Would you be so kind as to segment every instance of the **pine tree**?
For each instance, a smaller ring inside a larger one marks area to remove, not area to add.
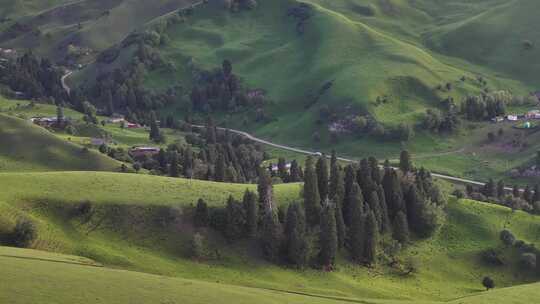
[[[170,158],[169,175],[169,176],[174,177],[179,177],[178,158],[178,153],[175,151],[173,151]]]
[[[374,157],[370,157],[369,160],[370,168],[371,166],[372,180],[373,182],[378,185],[381,183],[381,171],[379,167],[379,163],[377,159]]]
[[[343,212],[339,203],[334,200],[333,203],[335,206],[335,211],[336,225],[337,231],[338,249],[340,249],[344,247],[346,238],[347,237],[346,230],[347,230],[343,217]]]
[[[400,160],[399,167],[401,171],[405,174],[411,172],[413,169],[413,167],[409,152],[404,150],[404,151],[401,152],[400,156]]]
[[[206,140],[208,144],[216,144],[217,140],[216,132],[216,128],[213,121],[211,117],[209,117],[207,121],[206,128]]]
[[[273,187],[271,178],[267,170],[260,168],[259,171],[258,193],[259,201],[259,209],[262,214],[270,213],[274,214],[277,210],[274,210],[273,197]]]
[[[377,223],[375,214],[371,211],[367,213],[367,218],[365,230],[366,235],[365,236],[364,255],[364,259],[366,263],[370,264],[374,263],[376,258],[377,250],[379,239],[379,231]]]
[[[331,167],[331,174],[329,191],[330,196],[329,198],[341,206],[345,197],[345,189],[343,173],[338,163]]]
[[[277,262],[279,259],[279,255],[281,239],[281,229],[278,221],[274,212],[266,212],[263,217],[261,238],[262,250],[264,256],[268,261],[273,262]]]
[[[366,201],[369,207],[369,208],[374,215],[376,220],[378,231],[382,231],[383,227],[382,218],[382,213],[380,204],[377,192],[373,190],[367,198]]]
[[[112,116],[114,113],[114,107],[112,94],[110,90],[107,90],[106,94],[105,95],[105,99],[107,114],[108,116]]]
[[[306,221],[303,209],[299,204],[293,203],[288,208],[286,218],[285,229],[287,260],[298,268],[304,268],[308,262],[308,247],[306,235]]]
[[[243,203],[244,211],[246,215],[246,219],[245,232],[248,237],[254,237],[257,233],[258,229],[259,217],[259,213],[257,201],[255,193],[251,192],[250,190],[246,190],[243,197]]]
[[[306,161],[305,178],[303,195],[304,197],[304,204],[307,221],[310,226],[314,226],[318,225],[320,221],[321,205],[321,200],[318,185],[317,175],[314,168],[313,163],[313,159],[309,156]]]
[[[499,182],[497,184],[497,197],[499,198],[503,198],[505,195],[505,185],[503,180],[499,180]]]
[[[380,185],[377,190],[377,191],[379,202],[381,213],[381,232],[384,233],[390,231],[392,229],[389,217],[384,190],[382,186]]]
[[[219,152],[217,162],[216,160],[214,176],[215,174],[215,181],[219,182],[223,182],[225,181],[226,173],[226,169],[225,156],[223,152]]]
[[[530,203],[532,202],[533,194],[529,185],[526,185],[526,186],[523,192],[523,199],[528,202]]]
[[[490,179],[485,185],[482,192],[487,197],[495,197],[497,196],[497,192],[496,185],[493,179]]]
[[[536,184],[534,188],[534,191],[532,199],[532,203],[539,202],[540,200],[540,185],[538,184]],[[539,263],[537,264],[540,264],[540,260]]]
[[[409,242],[410,236],[407,220],[407,218],[404,212],[403,211],[399,211],[396,215],[394,221],[393,227],[394,229],[393,234],[393,238],[403,244],[407,244]]]
[[[357,179],[360,186],[363,191],[363,193],[364,197],[368,197],[373,190],[375,190],[375,185],[373,181],[372,182],[372,177],[371,168],[367,159],[362,159],[360,163],[360,165],[359,169],[357,173]]]
[[[326,200],[328,198],[329,192],[329,175],[328,164],[326,156],[323,155],[323,156],[318,159],[316,166],[317,175],[317,179],[320,197],[322,201]]]
[[[352,193],[354,199],[350,203],[350,219],[348,235],[348,243],[350,251],[352,257],[356,262],[360,262],[363,260],[365,240],[365,216],[363,212],[363,202],[361,196],[361,192],[357,184],[354,185]]]
[[[401,183],[395,170],[391,169],[387,169],[383,178],[382,185],[384,189],[386,201],[388,209],[389,217],[394,218],[396,213],[401,210],[401,211],[405,211],[405,206],[403,200],[403,195],[401,187]]]
[[[408,225],[410,229],[418,233],[421,229],[421,223],[422,203],[419,196],[418,191],[416,186],[411,185],[407,191],[404,198],[407,208],[407,215]]]
[[[160,149],[160,150],[157,156],[157,162],[159,163],[160,169],[162,172],[166,173],[167,171],[167,157],[166,153],[164,149]]]
[[[520,190],[518,185],[514,185],[513,188],[512,193],[515,198],[519,198],[521,197]]]
[[[345,192],[345,196],[343,200],[342,208],[343,216],[346,226],[350,226],[351,219],[350,218],[351,200],[352,196],[352,192],[355,185],[357,185],[355,171],[353,167],[349,165],[346,167],[345,174],[344,184]]]
[[[58,125],[62,126],[64,122],[65,117],[64,114],[64,110],[62,106],[58,106],[56,109],[57,117],[57,121]]]
[[[209,223],[209,211],[206,203],[203,199],[199,199],[197,203],[194,215],[194,225],[197,227],[207,227]]]
[[[226,206],[226,219],[225,235],[229,241],[234,241],[240,239],[243,235],[244,228],[246,223],[244,211],[243,206],[231,196],[229,196]]]
[[[188,178],[192,178],[193,176],[194,165],[193,152],[190,146],[188,146],[184,152],[183,166],[183,175]]]
[[[338,248],[338,240],[336,219],[335,210],[335,206],[327,201],[324,207],[321,217],[319,240],[321,248],[319,256],[320,261],[321,265],[327,269],[331,269],[331,266],[334,265],[337,252]]]
[[[299,169],[298,162],[295,160],[294,159],[291,163],[290,174],[289,182],[293,183],[300,182],[301,180],[300,167]]]
[[[150,130],[149,139],[155,142],[157,142],[161,141],[161,135],[160,130],[158,125],[156,116],[155,112],[152,111],[150,115]]]
[[[278,171],[278,175],[282,180],[282,181],[286,183],[289,182],[289,174],[286,165],[286,161],[285,159],[280,157],[278,161],[278,166],[277,164]]]

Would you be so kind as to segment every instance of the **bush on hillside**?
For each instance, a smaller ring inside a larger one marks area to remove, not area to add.
[[[37,229],[35,225],[31,220],[27,219],[21,219],[17,221],[17,222],[12,234],[12,241],[15,246],[23,248],[29,247],[34,240],[36,239],[37,235]]]
[[[506,230],[501,231],[500,236],[500,240],[507,246],[513,246],[516,240],[515,236],[509,231],[509,230],[505,229]]]
[[[207,250],[204,237],[199,233],[195,233],[192,238],[189,245],[189,256],[194,259],[198,259],[197,260],[205,258],[207,255]]]
[[[537,264],[536,254],[532,253],[523,253],[520,257],[520,265],[525,269],[535,269]]]
[[[498,252],[494,249],[487,249],[481,253],[482,259],[485,262],[490,265],[499,266],[505,265],[503,259],[499,256],[499,252]]]

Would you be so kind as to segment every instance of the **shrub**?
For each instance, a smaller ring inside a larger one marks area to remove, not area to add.
[[[486,276],[487,277],[484,277],[482,281],[482,285],[487,289],[485,290],[493,289],[495,286],[495,282],[490,277]]]
[[[194,259],[201,259],[205,257],[206,257],[206,253],[207,251],[206,249],[204,237],[199,233],[195,233],[192,238],[190,242],[189,249],[189,256]]]
[[[23,219],[17,221],[16,225],[13,231],[12,238],[13,243],[15,246],[24,248],[30,246],[32,242],[36,239],[37,235],[37,230],[33,222],[27,219]]]
[[[515,236],[508,230],[506,229],[502,231],[501,230],[500,237],[501,241],[507,246],[513,246],[516,240]]]
[[[483,260],[484,261],[489,264],[492,265],[496,266],[500,266],[504,265],[504,261],[499,257],[499,253],[496,250],[492,249],[486,249],[488,250],[483,251],[481,255]]]
[[[519,261],[521,266],[526,269],[535,269],[537,264],[536,255],[532,253],[523,253],[520,257],[520,261]]]
[[[456,189],[452,194],[458,199],[463,199],[465,197],[465,193],[461,190],[460,189]]]

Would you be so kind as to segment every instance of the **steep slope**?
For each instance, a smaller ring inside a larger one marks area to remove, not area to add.
[[[19,171],[62,171],[66,170],[97,171],[117,171],[120,167],[120,163],[94,151],[85,151],[82,147],[63,140],[55,136],[44,129],[36,126],[30,122],[25,120],[0,114],[0,141],[3,143],[0,146],[0,172]]]
[[[450,56],[460,57],[475,63],[490,67],[495,70],[527,83],[536,89],[540,88],[540,82],[537,76],[537,72],[540,67],[540,35],[533,25],[540,13],[540,7],[537,1],[531,0],[516,0],[514,1],[505,1],[501,4],[490,7],[470,18],[460,20],[456,20],[426,34],[426,40],[432,45],[434,49]]]

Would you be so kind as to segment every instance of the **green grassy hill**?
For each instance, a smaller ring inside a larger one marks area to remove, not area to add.
[[[0,5],[0,17],[11,17],[10,21],[0,24],[0,28],[7,28],[17,21],[34,30],[26,32],[19,32],[16,36],[2,37],[0,42],[2,46],[24,49],[32,49],[39,54],[59,61],[71,53],[67,46],[72,45],[81,50],[81,56],[77,59],[88,62],[99,52],[119,42],[126,37],[129,33],[155,18],[191,4],[192,0],[161,0],[149,2],[140,0],[134,1],[129,0],[69,1],[58,0],[40,1],[31,0],[15,1],[3,1]],[[36,35],[35,29],[39,29],[40,34]]]
[[[0,147],[0,172],[21,171],[63,171],[68,170],[117,171],[122,164],[94,151],[83,151],[82,147],[59,138],[40,127],[35,126],[29,121],[0,114],[0,140],[2,144]]]
[[[188,258],[188,243],[195,229],[191,224],[191,209],[197,198],[202,197],[212,206],[223,206],[228,194],[240,198],[246,186],[167,178],[143,175],[104,173],[60,172],[56,173],[0,173],[0,182],[6,190],[0,196],[0,231],[8,231],[19,217],[30,217],[38,225],[38,239],[32,244],[33,248],[88,257],[105,266],[209,282],[347,298],[444,301],[477,294],[483,290],[480,282],[483,276],[490,275],[500,288],[535,281],[534,276],[521,270],[509,256],[506,266],[494,267],[483,264],[479,252],[488,248],[500,246],[498,234],[505,227],[511,230],[518,238],[538,245],[540,225],[536,216],[520,212],[512,213],[509,209],[471,201],[450,201],[446,223],[432,239],[417,242],[401,254],[402,259],[412,258],[418,260],[420,266],[418,274],[403,276],[396,273],[382,262],[377,267],[370,269],[349,263],[345,255],[339,256],[338,269],[331,273],[309,270],[299,272],[269,264],[260,257],[255,241],[226,242],[222,236],[210,230],[202,230],[210,249],[219,251],[219,258],[200,262]],[[275,186],[276,201],[284,205],[300,198],[300,184],[285,184]],[[89,202],[93,210],[85,216],[76,215],[82,202]]]
[[[40,298],[40,303],[67,303],[82,302],[90,304],[97,303],[171,303],[200,304],[227,301],[238,303],[288,303],[295,304],[306,303],[323,304],[356,303],[391,304],[404,304],[413,303],[409,301],[401,301],[328,297],[321,295],[297,294],[284,291],[250,288],[152,275],[128,271],[115,270],[101,267],[90,260],[78,257],[53,254],[40,251],[16,249],[3,247],[0,250],[0,264],[3,270],[3,276],[9,278],[11,284],[1,284],[0,289],[0,301],[12,303],[30,303]],[[470,303],[479,304],[487,303],[494,304],[513,304],[524,303],[538,297],[538,284],[532,284],[492,291],[444,303],[466,304]],[[434,304],[443,302],[413,301],[415,303]]]

